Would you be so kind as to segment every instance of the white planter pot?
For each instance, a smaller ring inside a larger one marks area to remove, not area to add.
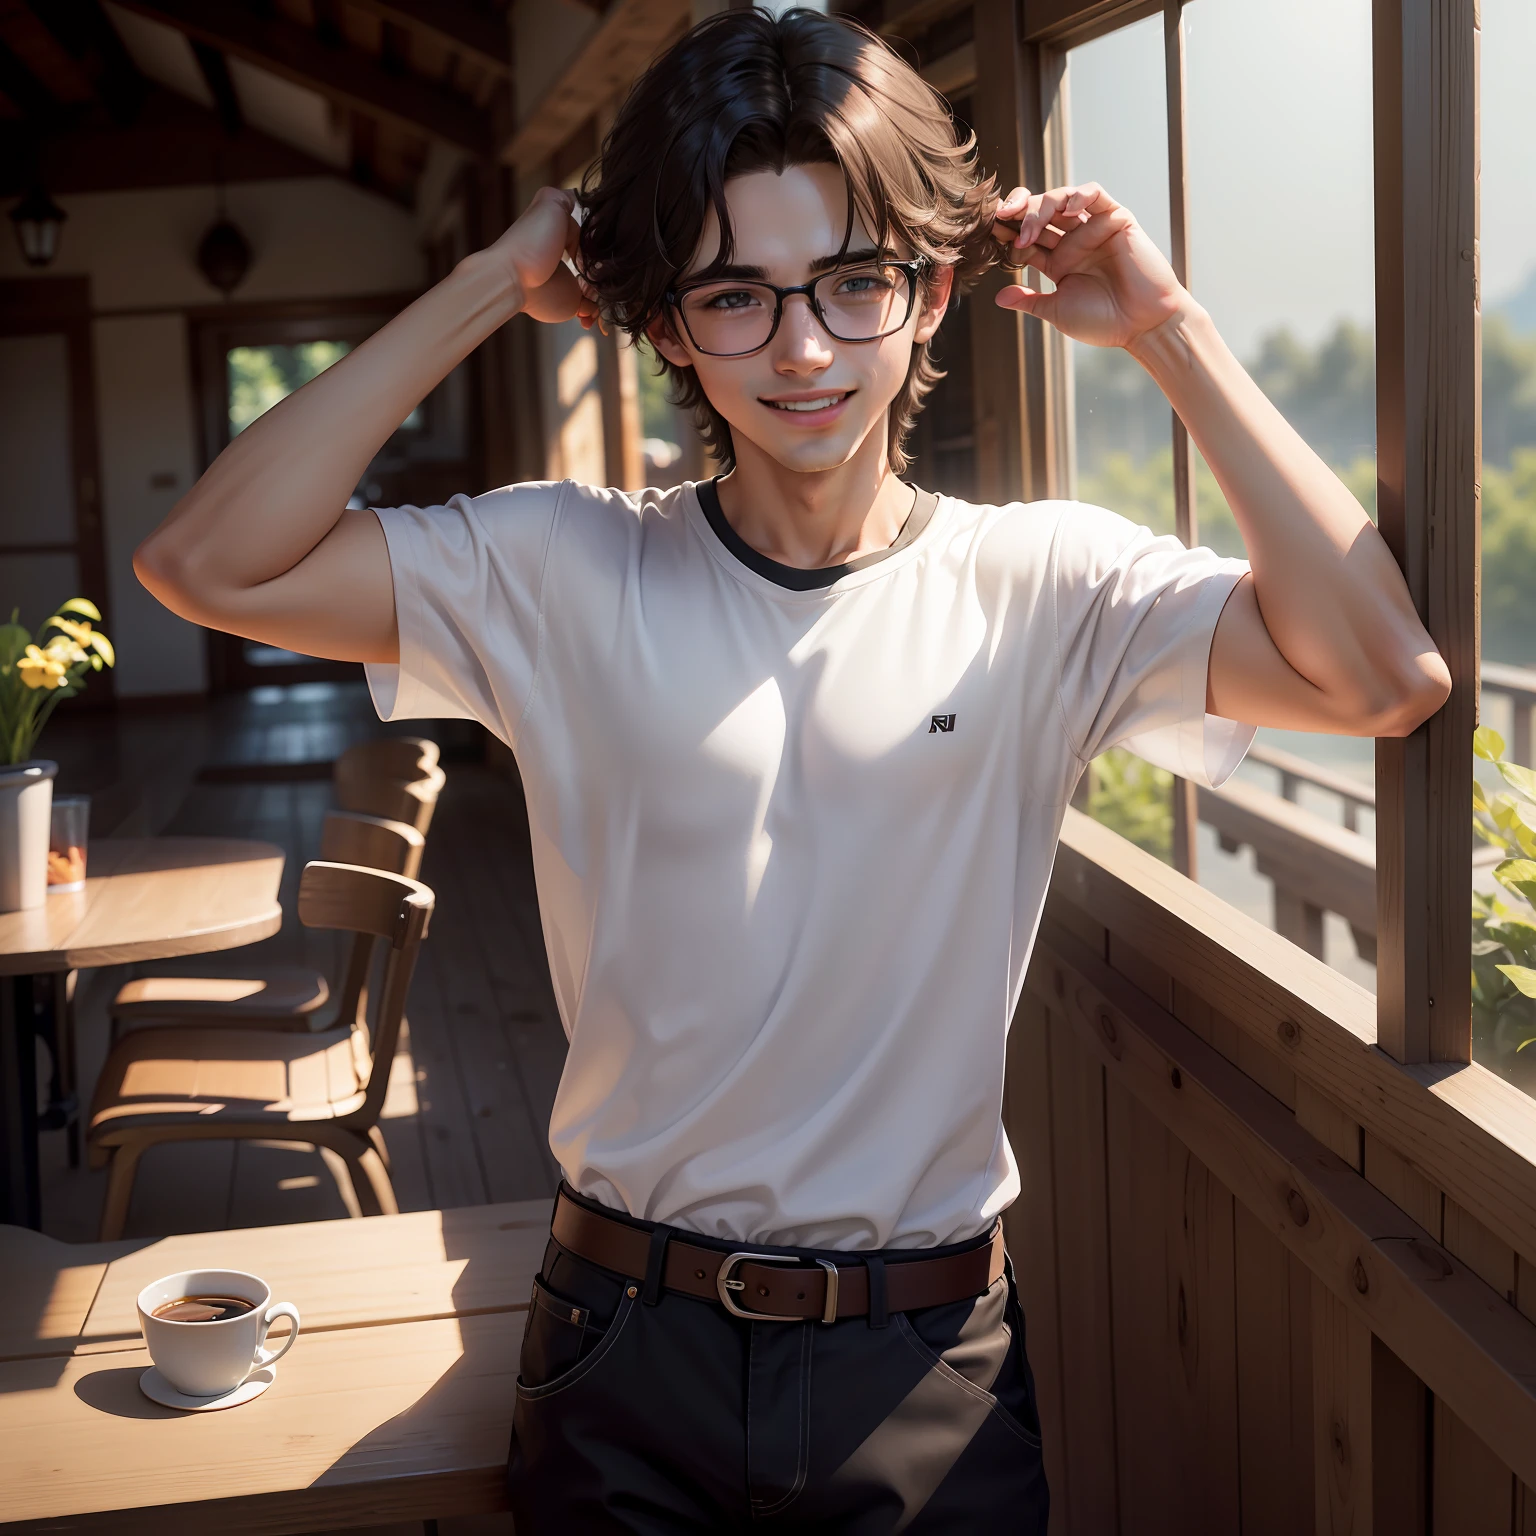
[[[44,906],[47,892],[47,862],[53,782],[58,767],[54,762],[37,760],[0,768],[0,913]]]

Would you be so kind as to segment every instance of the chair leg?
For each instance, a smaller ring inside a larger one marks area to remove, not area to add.
[[[348,1161],[340,1152],[327,1145],[316,1143],[316,1150],[326,1165],[349,1217],[356,1219],[363,1215]]]
[[[369,1128],[368,1135],[369,1142],[378,1155],[383,1164],[385,1171],[392,1176],[392,1166],[387,1145],[380,1127],[376,1123]]]
[[[78,1066],[78,1046],[75,1000],[79,972],[72,969],[59,983],[62,994],[59,1040],[64,1090],[74,1107],[66,1129],[67,1162],[71,1171],[81,1167],[81,1118],[84,1110],[79,1101]]]
[[[130,1203],[137,1167],[143,1148],[133,1142],[119,1146],[112,1152],[99,1232],[99,1241],[114,1241],[122,1236]]]
[[[347,1158],[348,1167],[362,1214],[366,1216],[400,1213],[388,1171],[372,1145]]]

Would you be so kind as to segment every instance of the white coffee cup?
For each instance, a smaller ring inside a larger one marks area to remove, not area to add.
[[[271,1289],[257,1276],[233,1270],[182,1271],[154,1281],[139,1293],[137,1304],[142,1331],[155,1366],[170,1385],[187,1396],[214,1397],[235,1390],[255,1370],[272,1365],[294,1345],[300,1326],[299,1312],[290,1302],[271,1303]],[[168,1303],[195,1296],[228,1296],[249,1302],[252,1309],[238,1316],[212,1321],[180,1321],[153,1316],[156,1310]],[[289,1334],[278,1349],[270,1352],[263,1347],[272,1324],[281,1316],[290,1319]]]

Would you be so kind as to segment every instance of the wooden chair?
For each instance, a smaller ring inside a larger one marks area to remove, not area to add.
[[[323,1152],[351,1215],[393,1214],[398,1210],[379,1121],[396,1052],[408,987],[434,903],[432,890],[411,878],[359,867],[316,860],[305,867],[298,896],[298,914],[305,926],[375,937],[389,946],[370,1028],[362,1006],[357,1019],[323,1033],[214,1027],[146,1028],[130,1032],[112,1049],[98,1081],[86,1133],[92,1167],[108,1166],[109,1177],[100,1228],[102,1241],[121,1236],[139,1160],[149,1147],[168,1141],[254,1139],[312,1144]]]
[[[120,988],[110,1008],[112,1042],[125,1030],[147,1026],[221,1025],[310,1031],[352,1023],[356,1018],[376,944],[370,935],[358,934],[350,948],[335,1013],[322,1023],[322,1012],[332,995],[326,976],[317,970],[301,967],[254,968],[243,974],[220,977],[151,976],[134,979]],[[425,837],[411,825],[355,812],[328,812],[322,829],[321,860],[360,866],[415,879],[420,867]]]
[[[366,776],[383,779],[409,780],[424,775],[440,763],[440,749],[437,743],[427,738],[395,736],[385,736],[359,743],[345,750],[335,762],[335,777]]]
[[[406,823],[425,835],[429,828],[439,795],[446,781],[446,774],[440,767],[434,766],[411,779],[387,779],[351,772],[337,775],[335,781],[337,803],[342,809]]]

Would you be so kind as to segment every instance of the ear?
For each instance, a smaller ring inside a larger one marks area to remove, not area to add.
[[[945,315],[953,289],[954,267],[946,266],[936,270],[931,279],[924,287],[922,297],[922,310],[914,335],[914,341],[920,343],[930,340]]]
[[[669,319],[663,311],[646,329],[646,336],[654,350],[668,362],[677,367],[692,367],[692,359],[677,338]]]

